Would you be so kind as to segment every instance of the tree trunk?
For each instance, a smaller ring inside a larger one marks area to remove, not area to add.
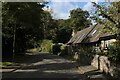
[[[15,49],[16,37],[16,22],[15,24],[13,36],[13,62],[14,60],[15,53]]]

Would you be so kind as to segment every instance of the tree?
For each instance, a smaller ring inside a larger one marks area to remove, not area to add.
[[[89,17],[89,13],[86,11],[84,11],[79,8],[75,9],[70,11],[70,18],[65,20],[63,19],[59,19],[57,20],[57,24],[55,32],[56,32],[55,35],[56,33],[54,40],[54,42],[61,43],[67,43],[71,37],[73,29],[75,31],[81,30],[87,27],[89,27],[90,23],[90,20],[88,19]]]
[[[53,29],[52,25],[53,27],[52,23],[53,23],[52,17],[49,11],[44,11],[44,13],[42,15],[42,21],[43,27],[44,39],[51,37],[50,36],[49,32],[50,32],[51,29]]]
[[[78,8],[77,9],[71,10],[70,13],[70,26],[76,31],[81,30],[87,27],[89,27],[90,23],[90,20],[87,18],[89,18],[89,14],[88,11],[83,11],[82,9]]]
[[[71,37],[72,31],[72,29],[64,28],[62,28],[58,30],[56,34],[56,42],[59,43],[67,43]]]
[[[3,2],[2,13],[2,18],[3,16],[2,21],[3,21],[2,24],[2,30],[3,44],[4,48],[3,46],[3,52],[6,47],[6,46],[10,46],[10,49],[13,49],[13,53],[16,53],[25,51],[31,41],[36,42],[39,40],[43,39],[42,35],[43,35],[42,31],[43,27],[41,18],[44,11],[42,9],[45,5],[44,3],[42,4],[35,2],[34,3],[28,2],[23,2],[25,3],[19,2],[5,2],[4,4]],[[11,44],[8,43],[13,43],[13,45]]]
[[[119,20],[120,16],[120,10],[119,5],[120,7],[120,2],[113,2],[109,4],[111,5],[107,6],[104,6],[106,5],[101,6],[97,4],[94,2],[93,1],[93,5],[96,9],[94,17],[95,16],[96,17],[95,20],[100,23],[104,25],[105,28],[103,28],[110,32],[114,34],[118,34],[120,30],[119,31],[120,27],[120,18]],[[100,19],[99,16],[102,16],[104,18],[104,22],[103,19]]]
[[[71,37],[72,31],[72,29],[69,25],[69,19],[66,20],[62,19],[57,19],[59,20],[55,20],[56,27],[54,24],[54,28],[55,34],[53,40],[54,43],[67,43]]]
[[[70,19],[65,19],[67,20],[61,19],[59,19],[58,22],[58,26],[61,27],[67,28],[71,28],[70,25]]]
[[[105,5],[102,6],[97,4],[93,2],[93,5],[96,9],[95,14],[96,12],[96,18],[95,18],[97,22],[103,25],[103,29],[105,29],[103,31],[109,32],[113,34],[114,35],[116,35],[116,39],[117,41],[110,46],[110,50],[108,50],[108,56],[110,60],[117,62],[118,61],[119,63],[120,59],[120,58],[119,54],[120,56],[119,50],[120,52],[120,2],[111,2],[109,6],[103,6]],[[101,17],[105,19],[103,20],[102,18],[101,20],[99,16],[103,16]]]

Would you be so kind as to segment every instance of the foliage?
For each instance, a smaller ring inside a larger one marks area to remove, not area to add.
[[[76,48],[74,49],[74,58],[76,61],[79,61],[81,64],[90,64],[93,58],[94,54],[95,54],[95,50],[94,50],[94,47],[90,45],[90,46],[89,45],[85,45],[85,44],[83,45],[81,44],[80,46],[76,46]],[[75,50],[76,49],[76,50]],[[86,61],[85,61],[86,60]]]
[[[56,43],[56,45],[55,43],[52,47],[52,50],[53,54],[58,55],[59,55],[59,54],[61,51],[61,44]]]
[[[40,49],[39,47],[40,50],[38,51],[45,52],[50,52],[51,54],[52,50],[52,46],[53,44],[52,40],[48,40],[47,39],[43,40],[40,44]]]
[[[56,38],[54,42],[57,43],[55,42],[60,43],[67,43],[71,37],[72,31],[71,29],[63,28],[64,29],[59,29],[56,33]]]
[[[78,51],[82,54],[94,54],[95,52],[95,46],[83,45],[82,44],[80,48],[78,48],[79,50]]]
[[[109,6],[103,5],[99,5],[94,2],[93,1],[93,6],[94,6],[96,10],[95,9],[95,13],[94,17],[97,17],[95,19],[96,21],[104,26],[102,31],[104,32],[104,31],[108,33],[108,32],[115,35],[116,33],[116,36],[117,34],[116,39],[119,40],[111,45],[109,50],[108,51],[108,56],[110,60],[115,61],[119,61],[120,59],[120,53],[119,55],[120,49],[120,43],[119,39],[120,35],[119,36],[120,32],[120,18],[119,20],[120,16],[120,1],[118,2],[112,2],[108,4],[110,5],[106,4]],[[101,16],[103,19],[100,19]]]
[[[54,43],[66,43],[70,40],[72,33],[73,30],[77,31],[85,28],[89,26],[90,24],[90,20],[88,20],[89,14],[87,11],[83,11],[82,9],[78,8],[77,9],[71,10],[70,13],[70,18],[65,20],[62,19],[56,20],[57,25],[56,26],[54,32],[55,30],[55,34],[53,39]]]
[[[68,46],[64,44],[62,44],[61,48],[60,46],[61,51],[59,55],[65,57],[65,56],[69,56],[68,51]]]
[[[2,62],[1,65],[2,63],[2,67],[7,66],[13,65],[15,63],[11,62]]]
[[[111,61],[115,61],[116,62],[120,61],[120,41],[116,41],[118,42],[114,42],[110,47],[109,51],[108,52],[108,56]]]
[[[52,34],[49,34],[53,32],[52,31],[55,26],[54,25],[53,26],[54,22],[50,13],[51,12],[45,11],[44,11],[42,15],[42,19],[40,20],[42,20],[43,28],[43,32],[44,36],[43,34],[45,40],[46,39],[51,39]]]
[[[60,19],[58,20],[53,20],[52,27],[52,29],[50,29],[50,33],[52,33],[52,39],[54,43],[67,43],[71,37],[72,31],[72,30],[69,26],[68,28],[69,24],[65,22],[67,22],[67,20]]]
[[[86,11],[83,11],[80,9],[79,8],[71,11],[70,14],[71,14],[69,19],[65,20],[58,20],[52,19],[51,15],[49,11],[44,11],[43,8],[46,4],[44,1],[42,3],[34,2],[33,3],[29,2],[23,2],[25,3],[19,2],[4,2],[2,5],[2,26],[2,34],[3,40],[2,44],[3,48],[3,53],[7,53],[7,55],[11,53],[20,53],[24,52],[28,49],[35,48],[39,47],[39,43],[41,43],[41,51],[50,51],[50,46],[53,40],[54,44],[55,43],[67,43],[71,37],[72,31],[72,29],[80,30],[88,26],[89,26],[90,23],[88,19],[89,15],[90,14]],[[46,40],[46,39],[50,39],[48,40]],[[50,40],[52,40],[52,41],[49,41]],[[44,48],[47,47],[49,48]],[[46,45],[47,44],[49,45]]]
[[[67,20],[61,19],[59,19],[58,22],[58,27],[61,28],[70,28],[68,29],[72,28],[70,26],[70,19],[65,19]]]
[[[54,44],[53,47],[53,54],[54,54],[65,57],[65,56],[69,56],[68,53],[68,46],[65,44]]]
[[[6,45],[7,47],[9,44],[10,50],[12,49],[16,52],[14,53],[23,52],[28,48],[31,48],[35,46],[38,41],[43,39],[43,33],[44,33],[43,31],[42,16],[43,18],[42,14],[45,14],[43,10],[41,9],[45,6],[44,2],[41,4],[36,2],[30,3],[32,2],[23,2],[25,3],[19,2],[20,3],[16,2],[6,2],[2,4],[3,8],[2,6],[2,18],[3,16],[2,21],[3,21],[2,24],[2,28],[3,46],[2,44],[3,48],[3,54],[6,48]]]
[[[83,9],[78,8],[77,9],[71,10],[70,13],[70,27],[71,27],[76,31],[81,30],[87,27],[89,27],[90,23],[91,25],[89,18],[88,20],[89,16],[89,13],[86,11],[81,10]]]
[[[119,33],[120,25],[119,26],[120,22],[120,18],[119,20],[120,16],[120,9],[119,11],[120,7],[119,9],[120,3],[120,2],[113,2],[109,3],[109,6],[108,3],[105,5],[99,5],[94,2],[93,1],[93,6],[94,6],[96,10],[95,11],[95,15],[93,15],[95,20],[99,23],[102,24],[103,24],[104,28],[103,27],[104,30],[113,34],[118,34]],[[103,19],[100,18],[101,16],[102,18]]]

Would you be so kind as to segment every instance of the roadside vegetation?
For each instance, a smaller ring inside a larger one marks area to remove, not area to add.
[[[69,58],[68,56],[66,43],[71,39],[73,31],[75,33],[90,26],[91,25],[91,20],[93,20],[98,23],[104,26],[104,28],[103,32],[106,31],[117,35],[116,38],[118,41],[118,42],[111,46],[106,56],[108,56],[111,61],[118,62],[120,61],[120,35],[120,2],[110,2],[110,3],[107,7],[104,5],[99,5],[93,2],[92,4],[94,5],[95,9],[95,11],[92,16],[90,15],[88,11],[85,11],[79,8],[71,10],[69,18],[65,20],[63,19],[59,19],[57,20],[52,18],[51,13],[52,15],[52,11],[48,11],[43,9],[45,7],[49,7],[45,5],[48,3],[44,1],[39,3],[37,2],[32,2],[34,3],[28,2],[23,2],[25,3],[19,2],[20,3],[14,2],[3,2],[2,5],[2,53],[3,63],[0,63],[1,66],[1,64],[6,65],[10,65],[13,63],[9,62],[4,62],[4,60],[9,59],[11,60],[9,61],[14,61],[14,58],[19,54],[25,55],[25,53],[30,51],[47,52],[55,54],[61,56],[67,57],[68,59],[74,60],[74,58],[70,56]],[[92,53],[89,51],[92,51],[91,48],[87,49],[81,49],[83,48],[79,49],[82,53]],[[101,55],[103,54],[105,53],[101,53]],[[96,54],[98,53],[93,53]]]
[[[3,2],[2,5],[2,50],[3,60],[8,58],[12,58],[11,59],[15,57],[15,55],[22,54],[24,54],[29,50],[43,52],[52,52],[51,47],[52,43],[53,44],[63,43],[64,44],[68,42],[72,35],[73,30],[75,31],[83,29],[87,27],[91,24],[89,19],[86,18],[89,18],[89,13],[86,11],[81,10],[83,9],[78,8],[70,11],[70,15],[69,19],[66,20],[60,19],[57,20],[52,18],[51,13],[52,15],[51,11],[44,10],[43,8],[46,7],[47,2],[44,1],[39,3],[35,2],[31,3],[32,2],[23,2],[25,3],[19,2],[21,3],[13,2]],[[83,23],[78,23],[81,22]]]

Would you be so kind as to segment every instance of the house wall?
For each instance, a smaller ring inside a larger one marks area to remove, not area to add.
[[[105,41],[103,39],[101,42],[101,48],[104,48],[105,46]]]
[[[115,63],[111,63],[108,59],[109,58],[105,56],[95,55],[91,63],[91,65],[97,68],[98,69],[99,69],[104,72],[109,74],[115,78],[119,78],[116,80],[120,80],[120,73],[119,75],[120,71],[120,64],[117,64],[117,66],[115,66]]]
[[[95,55],[92,61],[91,65],[92,65],[98,69],[100,69],[100,70],[105,72],[108,73],[109,71],[110,66],[110,62],[107,57],[103,56]]]
[[[112,45],[113,42],[116,42],[116,39],[111,39],[109,40],[102,40],[101,43],[101,48],[104,49],[105,49],[105,45],[106,45],[105,41],[109,41],[109,45]]]
[[[113,42],[116,42],[116,39],[111,39],[110,42],[111,45]]]

